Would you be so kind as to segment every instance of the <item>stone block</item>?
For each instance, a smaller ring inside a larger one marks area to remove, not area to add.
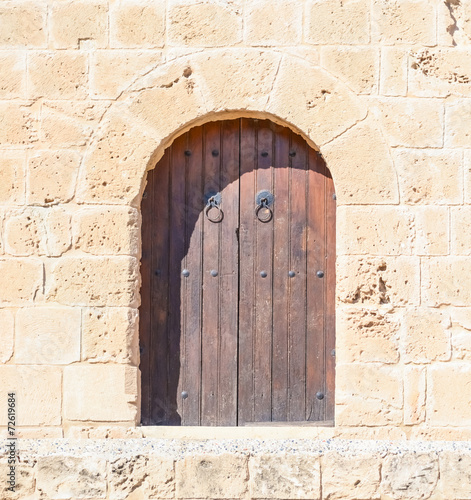
[[[372,8],[371,28],[373,41],[389,45],[402,44],[419,44],[432,46],[436,44],[436,12],[435,5],[425,0],[394,0],[385,2],[381,0],[374,0]]]
[[[336,425],[343,426],[372,426],[399,425],[403,418],[403,385],[402,370],[396,366],[390,366],[377,363],[362,364],[337,364],[336,369]]]
[[[338,255],[348,254],[353,255],[363,254],[374,255],[411,255],[415,235],[413,214],[401,207],[367,206],[368,207],[340,206],[337,210],[337,231],[340,236],[337,251]]]
[[[471,385],[471,368],[468,363],[457,362],[455,363],[441,363],[432,365],[428,369],[427,392],[427,423],[431,426],[470,427],[471,423],[471,416],[469,409],[471,406],[471,392],[468,390]]]
[[[42,151],[31,156],[28,162],[28,175],[27,200],[28,204],[48,205],[56,203],[64,203],[69,201],[73,198],[76,185],[76,181],[80,164],[81,156],[74,151],[60,150],[58,151]]]
[[[52,52],[42,52],[34,53],[29,57],[28,72],[28,85],[30,97],[35,98],[43,97],[49,99],[84,99],[88,93],[87,55],[77,51],[61,51]]]
[[[38,129],[37,116],[29,104],[23,104],[13,101],[2,101],[0,104],[0,142],[3,146],[8,145],[18,146],[23,145],[30,145],[38,140]]]
[[[250,499],[284,499],[288,500],[305,499],[320,499],[320,466],[318,457],[310,455],[299,456],[286,453],[282,454],[251,456],[249,462],[249,477]]]
[[[138,369],[127,365],[107,364],[94,365],[82,364],[77,364],[64,367],[64,416],[67,420],[121,422],[130,421],[135,423],[138,413],[137,405],[138,393]]]
[[[374,456],[365,453],[356,455],[354,459],[350,456],[346,456],[336,452],[328,452],[321,458],[322,480],[322,498],[328,500],[373,500],[381,498],[379,490],[381,477],[380,478],[381,459],[380,455]]]
[[[453,358],[456,359],[471,360],[471,309],[467,307],[450,308],[451,334],[452,350]]]
[[[8,362],[11,358],[13,354],[14,342],[14,317],[13,310],[9,309],[3,309],[3,307],[0,311],[0,338],[3,340],[0,344],[0,363],[4,363]]]
[[[69,364],[80,360],[80,348],[81,340],[80,336],[81,318],[81,312],[79,308],[38,307],[34,308],[23,308],[18,311],[16,317],[15,340],[15,360],[16,364],[57,365]]]
[[[237,454],[224,453],[219,455],[190,455],[176,462],[176,498],[201,499],[209,498],[228,499],[242,498],[247,493],[248,467],[248,457]]]
[[[105,208],[81,209],[74,214],[74,235],[75,247],[92,254],[99,255],[117,255],[122,254],[138,256],[140,248],[140,229],[139,214],[137,210],[133,208],[117,207],[109,207]]]
[[[450,327],[451,325],[449,315],[429,308],[418,308],[420,309],[408,310],[404,313],[402,344],[402,358],[405,363],[430,363],[436,361],[448,361],[451,356]]]
[[[163,47],[165,42],[165,23],[166,1],[162,0],[146,1],[128,0],[114,3],[110,8],[110,45],[114,48],[150,48]]]
[[[171,45],[178,45],[202,47],[220,47],[232,45],[242,41],[242,14],[237,5],[227,3],[221,4],[214,2],[206,2],[194,3],[190,1],[181,0],[168,5],[168,40]]]
[[[404,368],[404,425],[415,425],[424,422],[426,413],[426,370],[424,367],[406,366]]]
[[[51,499],[97,499],[106,498],[106,461],[101,459],[90,456],[84,457],[78,457],[63,455],[39,456],[37,467],[36,486],[41,495]]]
[[[341,82],[334,78],[325,71],[295,58],[282,59],[278,72],[268,106],[266,110],[292,124],[302,130],[306,131],[316,144],[320,146],[340,135],[357,122],[366,116],[366,111]],[[299,83],[303,81],[302,90]],[[299,110],[303,110],[302,114]]]
[[[18,304],[25,305],[25,303],[32,302],[43,295],[43,264],[41,260],[33,258],[26,259],[16,258],[4,258],[0,260],[0,276],[2,276],[2,287],[0,287],[0,304]]]
[[[306,41],[313,44],[342,44],[344,45],[365,44],[369,43],[370,35],[369,5],[363,1],[359,0],[350,0],[346,1],[334,0],[311,0],[307,2],[306,13],[307,18],[305,36]]]
[[[429,206],[417,206],[414,210],[414,215],[416,235],[415,244],[415,253],[418,255],[447,255],[449,252],[449,230],[450,226],[449,219],[449,211],[448,207],[436,207],[428,205]]]
[[[408,57],[407,50],[395,47],[382,47],[381,52],[380,91],[380,95],[389,96],[405,96],[407,93],[407,85]]]
[[[94,47],[102,48],[108,46],[108,6],[106,2],[102,1],[90,1],[74,0],[54,3],[50,11],[50,31],[52,46],[57,49],[75,49],[80,48],[80,42],[84,40],[93,40]]]
[[[15,464],[14,492],[8,489],[10,486],[10,479],[8,475],[11,471],[7,457],[9,458],[7,450],[5,458],[0,461],[0,473],[2,478],[4,478],[0,486],[0,497],[4,499],[13,500],[27,500],[37,498],[34,493],[35,492],[34,463],[31,461],[22,461]]]
[[[2,51],[0,54],[0,66],[3,70],[0,76],[0,99],[22,99],[26,98],[26,54],[23,52],[12,52]]]
[[[6,252],[18,256],[40,255],[55,256],[59,256],[69,249],[71,245],[70,216],[63,210],[55,207],[50,209],[32,208],[28,208],[24,210],[13,211],[7,214],[7,219],[5,223],[5,242]]]
[[[303,9],[303,3],[296,0],[284,0],[278,1],[274,9],[271,0],[261,0],[261,1],[249,3],[246,7],[245,18],[244,22],[245,26],[245,39],[248,44],[258,46],[265,46],[296,45],[300,43],[302,39]]]
[[[471,207],[467,206],[462,207],[453,207],[451,210],[451,252],[455,255],[471,255]]]
[[[337,258],[337,296],[340,302],[351,304],[359,304],[379,306],[384,305],[398,306],[405,305],[418,305],[420,300],[420,260],[415,257],[389,257],[381,258],[346,256]]]
[[[7,151],[1,151],[0,158],[0,204],[15,205],[20,205],[24,203],[25,177],[26,156],[23,151]]]
[[[416,500],[430,498],[435,489],[439,475],[438,459],[435,453],[431,452],[429,453],[404,453],[397,455],[391,455],[386,458],[383,464],[382,471],[382,482],[381,486],[382,494],[381,498],[386,500],[399,499]]]
[[[108,106],[107,102],[53,101],[44,101],[42,105],[41,126],[40,137],[42,141],[52,149],[63,148],[67,148],[71,146],[83,146],[87,144],[89,139],[103,115]]]
[[[135,80],[140,76],[148,72],[159,63],[163,61],[161,52],[137,52],[134,50],[113,50],[111,51],[97,51],[93,57],[91,67],[91,83],[92,95],[101,99],[115,99]]]
[[[112,461],[109,465],[108,481],[110,489],[109,496],[109,500],[124,500],[129,498],[140,499],[161,499],[174,498],[175,494],[175,484],[174,461],[170,459],[146,454],[123,458]]]
[[[139,361],[138,314],[137,309],[123,308],[92,308],[83,310],[82,321],[82,360],[90,362],[102,362],[129,363],[137,366]]]
[[[360,47],[323,47],[321,50],[321,58],[322,66],[333,75],[337,77],[342,81],[357,94],[375,94],[378,89],[379,67],[379,52],[377,49]]]
[[[445,107],[445,146],[449,147],[466,148],[471,147],[471,132],[467,127],[463,127],[463,123],[467,123],[471,118],[471,99],[464,99],[462,98],[451,103]]]
[[[0,46],[7,47],[44,48],[47,46],[47,31],[46,27],[47,5],[31,1],[16,1],[12,3],[4,2],[0,6]]]
[[[422,150],[400,149],[394,151],[395,163],[398,175],[402,202],[408,204],[435,204],[439,205],[458,204],[463,202],[462,161],[462,156],[460,152],[449,150]]]
[[[110,258],[106,257],[63,257],[50,264],[46,270],[46,293],[48,301],[69,305],[98,306],[137,306],[139,284],[138,271],[138,259],[123,256]]]
[[[437,487],[437,491],[441,493],[442,498],[452,498],[458,500],[468,500],[471,489],[471,456],[468,452],[464,451],[442,451],[439,455],[439,460],[440,474]]]
[[[375,309],[351,308],[337,308],[336,329],[337,344],[336,357],[336,363],[367,362],[397,363],[399,359],[399,328],[400,322],[397,316]]]
[[[471,271],[471,260],[467,257],[433,257],[426,259],[422,259],[422,277],[421,281],[422,293],[422,301],[424,305],[435,307],[443,305],[468,306],[471,302],[471,283],[468,278]]]
[[[376,101],[376,106],[372,106],[380,122],[389,144],[394,147],[400,146],[407,147],[427,148],[432,147],[442,147],[443,143],[443,130],[444,126],[443,119],[444,112],[442,103],[435,99],[417,99],[408,97],[406,98],[386,98]]]
[[[397,174],[394,168],[388,146],[378,140],[371,141],[371,137],[376,136],[379,126],[371,116],[367,118],[320,149],[328,165],[342,165],[341,169],[332,171],[337,195],[337,205],[363,204],[393,204],[398,203],[399,199],[397,180]],[[368,147],[358,147],[362,144],[368,144]],[[337,110],[331,109],[333,114]],[[317,135],[314,129],[313,136]]]
[[[0,390],[5,396],[0,403],[0,426],[7,426],[7,399],[6,394],[10,392],[16,392],[17,426],[53,426],[61,424],[62,379],[60,367],[0,365]]]

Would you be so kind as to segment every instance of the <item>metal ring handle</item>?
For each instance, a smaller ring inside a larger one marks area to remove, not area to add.
[[[261,203],[256,207],[255,214],[259,221],[263,223],[267,223],[271,220],[273,216],[273,212],[272,211],[269,207],[266,201],[264,203],[263,199]],[[260,210],[265,207],[268,211],[268,213],[266,217],[260,217]]]
[[[214,197],[211,197],[208,201],[205,211],[206,218],[210,221],[214,223],[218,223],[222,221],[224,216],[223,212],[220,207],[214,199]],[[210,217],[209,213],[212,208],[214,208],[218,210],[217,216],[213,218],[211,217]]]

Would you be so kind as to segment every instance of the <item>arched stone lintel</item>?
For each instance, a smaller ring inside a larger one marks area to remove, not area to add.
[[[361,101],[343,84],[322,69],[296,56],[268,50],[248,49],[220,49],[184,56],[159,66],[133,84],[108,111],[89,145],[81,168],[76,198],[79,203],[102,203],[139,205],[145,182],[146,171],[153,168],[171,142],[179,135],[194,126],[213,120],[247,117],[267,118],[292,129],[304,137],[312,147],[322,152],[333,177],[339,204],[397,204],[399,199],[396,173],[387,146],[376,124]]]

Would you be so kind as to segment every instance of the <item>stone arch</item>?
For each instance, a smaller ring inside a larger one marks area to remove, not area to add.
[[[269,50],[249,49],[218,49],[183,56],[161,65],[136,81],[107,111],[88,148],[81,166],[76,197],[78,203],[139,205],[147,170],[153,168],[173,139],[192,126],[212,120],[234,117],[253,116],[267,118],[291,128],[304,136],[311,145],[322,153],[332,174],[336,188],[338,204],[396,204],[399,200],[396,173],[385,142],[376,124],[364,105],[347,87],[321,68],[294,55]]]

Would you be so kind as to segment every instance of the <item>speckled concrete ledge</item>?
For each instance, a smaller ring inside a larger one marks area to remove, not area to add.
[[[459,500],[471,498],[471,443],[463,441],[413,441],[281,439],[218,439],[210,440],[156,439],[111,439],[93,440],[46,439],[42,440],[19,440],[14,494],[2,485],[0,499],[60,499],[64,500],[87,499],[91,500],[156,499],[247,499],[327,500],[342,499],[383,500],[402,499]],[[0,474],[6,478],[8,467],[5,457],[0,460]],[[3,441],[0,447],[3,458],[8,452],[7,443]]]

